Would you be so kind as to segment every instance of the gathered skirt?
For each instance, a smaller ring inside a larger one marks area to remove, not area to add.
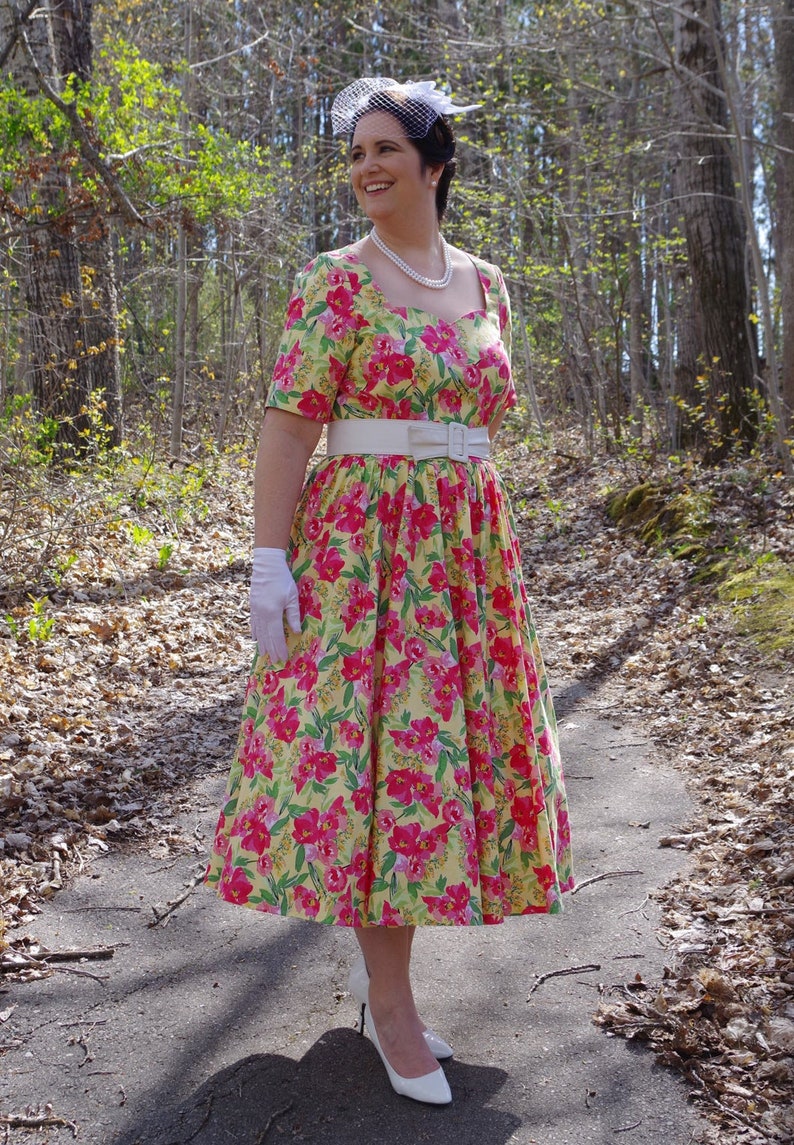
[[[300,593],[301,634],[287,632],[289,657],[282,665],[257,656],[248,681],[242,723],[205,880],[226,900],[257,910],[346,926],[498,923],[508,916],[561,910],[562,894],[573,886],[568,814],[553,706],[525,589],[514,525],[501,479],[491,463],[349,455],[325,459],[306,479],[287,556]]]

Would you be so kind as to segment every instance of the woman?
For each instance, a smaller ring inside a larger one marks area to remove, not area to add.
[[[452,1097],[439,1061],[452,1055],[451,1047],[422,1023],[414,1002],[408,969],[416,924],[496,924],[508,915],[559,911],[562,893],[572,887],[567,814],[552,706],[521,575],[519,552],[502,484],[488,457],[490,440],[515,398],[509,367],[510,307],[500,271],[445,243],[439,228],[455,166],[453,132],[444,112],[461,112],[430,83],[400,85],[389,79],[363,79],[341,92],[332,109],[335,131],[350,138],[351,186],[372,227],[365,239],[318,257],[298,276],[275,369],[256,463],[254,567],[251,590],[252,633],[258,644],[238,746],[207,877],[224,899],[260,910],[353,927],[363,955],[351,972],[350,986],[395,1090],[417,1100],[445,1105]],[[304,479],[324,423],[328,423],[328,456]]]

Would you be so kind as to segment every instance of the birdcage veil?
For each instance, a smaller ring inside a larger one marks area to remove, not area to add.
[[[387,77],[365,77],[356,80],[341,91],[334,100],[331,110],[332,123],[334,134],[348,136],[352,134],[359,119],[365,112],[382,110],[398,118],[409,138],[423,138],[439,116],[462,114],[482,105],[456,105],[446,93],[436,90],[436,81],[424,81],[401,83]]]

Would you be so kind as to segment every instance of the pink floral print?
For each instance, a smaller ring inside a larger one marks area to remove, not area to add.
[[[552,702],[526,595],[514,525],[501,480],[492,462],[349,455],[324,459],[307,477],[295,518],[288,556],[301,601],[302,632],[287,634],[289,657],[282,666],[257,656],[248,682],[240,734],[206,877],[224,899],[253,909],[344,926],[498,923],[510,915],[557,912],[573,883],[568,815]],[[421,310],[391,307],[368,271],[349,249],[319,256],[297,277],[267,403],[319,421],[346,418],[428,419],[486,425],[516,401],[509,367],[510,310],[499,270],[476,259],[485,306],[449,324]]]

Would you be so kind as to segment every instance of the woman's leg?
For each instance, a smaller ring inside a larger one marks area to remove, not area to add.
[[[423,1036],[424,1027],[417,1012],[411,988],[409,973],[413,928],[403,927],[357,928],[356,933],[369,973],[369,1002],[371,1014],[381,1046],[393,1069],[403,1077],[419,1077],[438,1069],[438,1063],[428,1049]]]

